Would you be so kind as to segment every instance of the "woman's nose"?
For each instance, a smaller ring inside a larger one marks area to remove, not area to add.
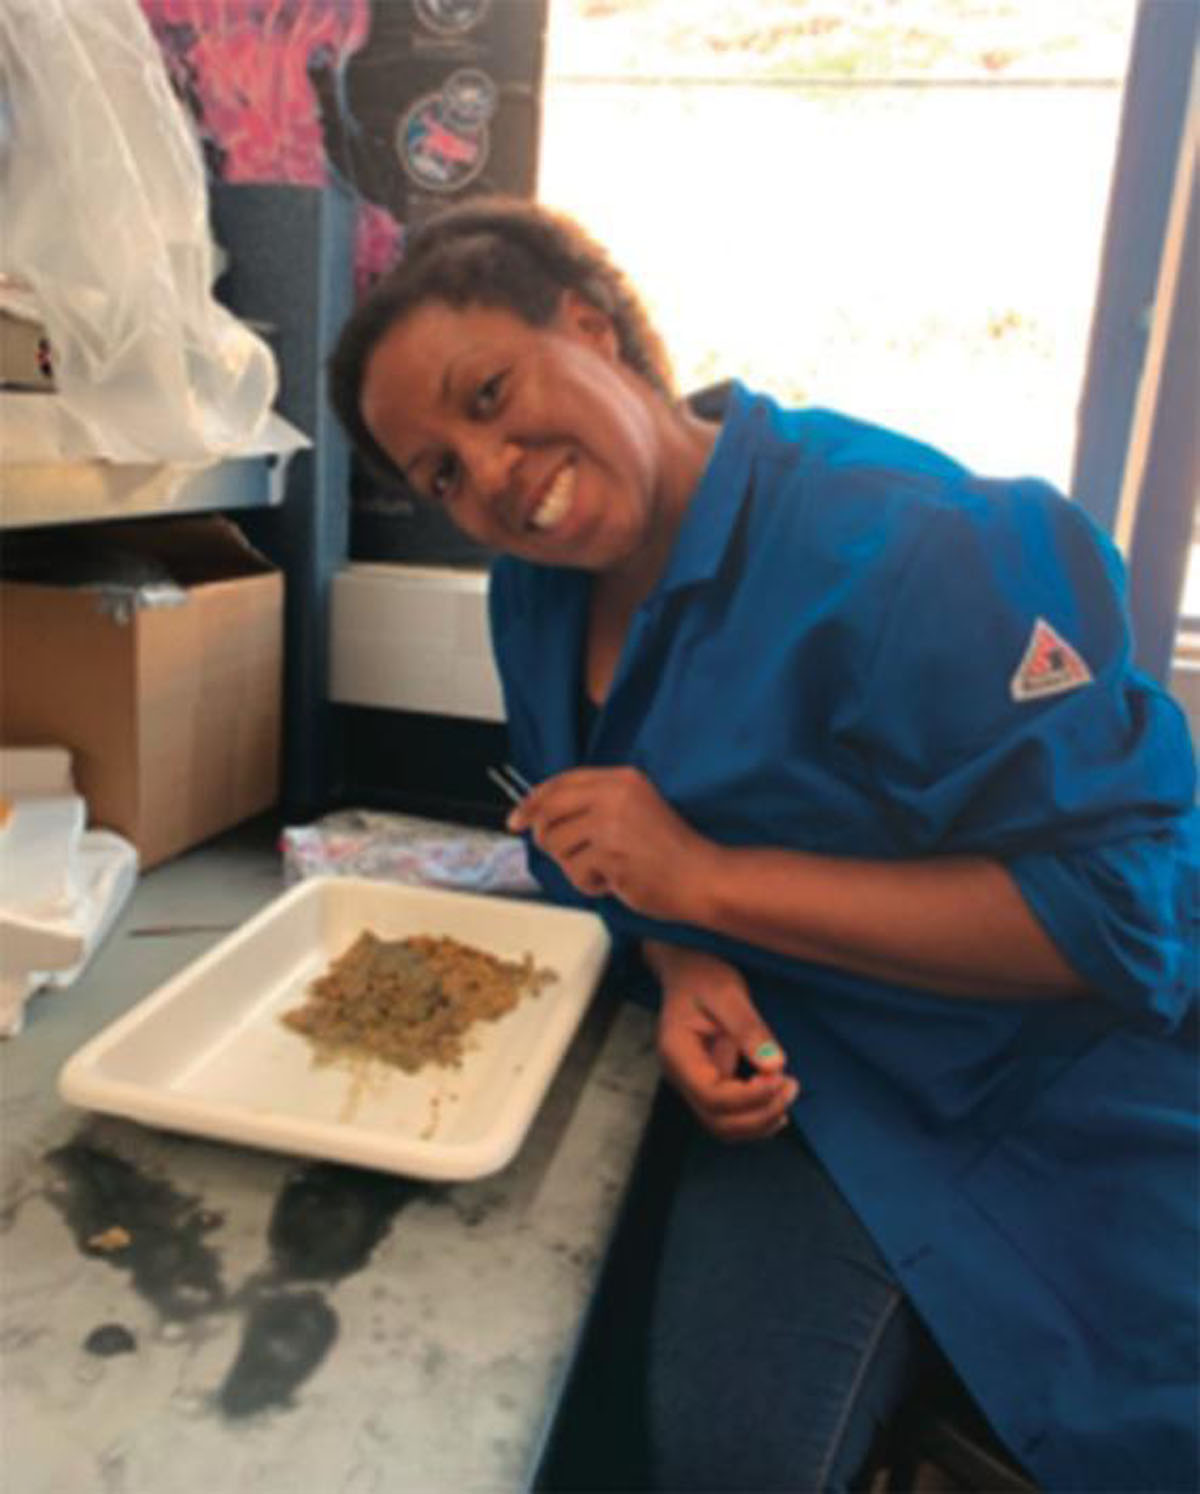
[[[493,428],[473,432],[460,445],[460,456],[472,486],[480,497],[490,499],[503,496],[512,488],[515,470],[521,454],[520,446]]]

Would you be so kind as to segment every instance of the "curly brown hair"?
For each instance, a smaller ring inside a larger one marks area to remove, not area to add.
[[[375,285],[349,318],[328,361],[328,391],[333,408],[359,454],[381,476],[395,483],[403,475],[371,435],[361,414],[362,388],[369,358],[386,333],[405,316],[428,301],[441,301],[456,308],[477,305],[507,309],[535,327],[551,324],[565,291],[571,290],[611,318],[621,359],[656,391],[669,399],[674,390],[666,349],[626,277],[577,223],[540,205],[505,197],[476,198],[444,211],[409,236],[402,261]]]

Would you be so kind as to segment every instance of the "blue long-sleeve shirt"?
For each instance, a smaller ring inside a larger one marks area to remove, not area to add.
[[[791,412],[733,385],[715,448],[659,584],[634,617],[606,703],[583,741],[579,719],[588,582],[583,574],[502,559],[493,570],[492,625],[516,763],[534,780],[576,765],[636,764],[692,826],[717,841],[895,861],[951,853],[1001,858],[1052,940],[1093,990],[1092,999],[1025,1002],[949,998],[789,958],[688,926],[648,921],[611,899],[597,905],[619,941],[655,937],[710,949],[738,964],[806,1086],[793,1116],[869,1228],[927,1324],[1016,1454],[1048,1489],[1182,1488],[1195,1469],[1197,1263],[1196,840],[1194,763],[1185,722],[1172,700],[1131,669],[1119,558],[1088,518],[1042,483],[982,481],[929,447],[826,411]],[[554,865],[534,851],[534,869],[552,897],[585,904]]]

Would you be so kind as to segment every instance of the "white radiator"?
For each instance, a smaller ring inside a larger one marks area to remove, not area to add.
[[[333,577],[331,601],[331,697],[335,702],[494,721],[504,720],[501,692],[487,632],[487,571],[375,563],[352,563]]]

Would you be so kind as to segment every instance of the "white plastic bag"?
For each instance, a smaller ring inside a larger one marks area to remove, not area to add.
[[[30,287],[53,353],[56,393],[0,394],[5,461],[63,461],[103,457],[125,462],[205,460],[244,449],[262,429],[276,394],[277,374],[271,349],[211,297],[215,266],[203,163],[191,122],[171,91],[164,62],[137,0],[4,0],[0,8],[0,79],[7,115],[0,137],[0,271]]]
[[[74,890],[69,902],[39,907],[0,905],[0,1039],[20,1032],[28,998],[41,989],[66,989],[83,973],[131,895],[137,880],[137,850],[125,838],[106,830],[84,830],[72,848],[71,881]]]

